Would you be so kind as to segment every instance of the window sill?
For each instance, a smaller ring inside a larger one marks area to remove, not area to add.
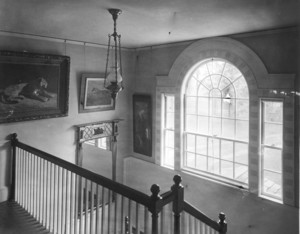
[[[247,190],[248,192],[249,188],[248,185],[236,182],[225,178],[221,178],[213,175],[208,175],[192,169],[188,168],[182,168],[181,171],[195,177],[198,177],[209,181],[227,186],[234,188],[237,188],[243,190]]]

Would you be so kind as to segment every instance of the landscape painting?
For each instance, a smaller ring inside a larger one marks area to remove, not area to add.
[[[80,113],[85,112],[102,111],[115,109],[115,102],[111,97],[110,91],[105,88],[105,79],[99,74],[84,74],[82,75],[81,84],[81,89],[80,100],[79,111]]]

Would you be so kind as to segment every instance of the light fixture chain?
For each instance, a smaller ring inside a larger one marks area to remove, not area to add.
[[[107,84],[106,83],[108,64],[109,60],[110,48],[111,35],[108,35],[109,39],[108,41],[107,56],[106,61],[105,76],[104,86],[105,88]]]

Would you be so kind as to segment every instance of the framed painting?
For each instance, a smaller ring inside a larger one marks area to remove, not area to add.
[[[151,157],[152,155],[152,108],[151,95],[135,94],[133,96],[133,133],[134,139],[133,146],[134,152],[145,155]]]
[[[81,78],[81,85],[80,96],[79,111],[80,113],[89,112],[99,111],[114,110],[115,108],[115,102],[112,98],[110,92],[105,88],[104,83],[105,85],[105,80],[103,75],[95,73],[96,74],[83,74]]]
[[[50,118],[68,116],[69,80],[70,59],[68,56],[52,55],[36,54],[24,52],[0,51],[0,123]]]

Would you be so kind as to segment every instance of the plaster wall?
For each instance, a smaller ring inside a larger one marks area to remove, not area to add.
[[[67,117],[53,118],[48,119],[0,124],[0,202],[6,200],[8,195],[8,189],[10,182],[10,159],[9,155],[10,145],[8,138],[9,134],[13,133],[17,133],[20,141],[59,157],[70,162],[75,163],[76,153],[76,134],[74,125],[117,118],[125,119],[119,123],[118,150],[117,172],[122,172],[122,157],[128,154],[128,147],[130,140],[126,133],[130,132],[128,123],[129,115],[128,108],[131,89],[126,89],[120,93],[116,103],[116,109],[107,111],[86,113],[78,113],[79,94],[80,86],[80,81],[82,73],[104,73],[106,60],[106,47],[92,46],[85,46],[82,44],[52,40],[45,38],[41,39],[0,35],[0,50],[19,51],[25,51],[33,53],[64,55],[70,56],[70,71],[69,94],[69,112]],[[123,61],[123,76],[127,78],[124,82],[125,87],[130,87],[134,78],[134,58],[132,51],[122,51]],[[117,180],[122,181],[122,173],[118,173]]]

